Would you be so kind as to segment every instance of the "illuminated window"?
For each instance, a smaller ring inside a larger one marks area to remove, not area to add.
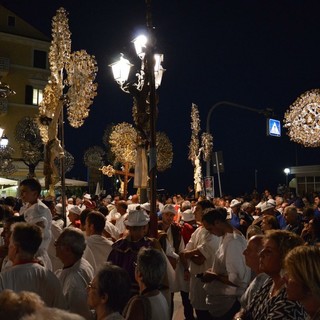
[[[40,89],[33,88],[33,93],[32,104],[35,105],[39,105],[43,98],[43,91],[44,90]]]
[[[26,85],[25,92],[25,103],[29,105],[39,105],[43,98],[43,89],[41,89],[28,85]]]

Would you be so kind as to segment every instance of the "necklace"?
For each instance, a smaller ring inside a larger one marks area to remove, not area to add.
[[[273,283],[270,289],[269,294],[269,298],[271,298],[278,295],[284,286],[284,284],[283,284],[277,289],[275,289],[275,284]]]

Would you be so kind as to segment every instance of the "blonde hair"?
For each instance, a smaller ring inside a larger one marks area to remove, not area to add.
[[[44,308],[44,303],[41,299],[36,293],[24,291],[17,293],[11,290],[7,289],[0,293],[0,319],[4,319],[17,320],[21,319],[23,316],[32,314],[38,310]]]
[[[300,246],[295,248],[289,252],[285,259],[285,269],[289,276],[291,276],[298,282],[302,284],[309,289],[312,294],[320,299],[320,247],[314,246]]]

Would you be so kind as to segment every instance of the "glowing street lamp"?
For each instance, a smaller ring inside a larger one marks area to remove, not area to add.
[[[7,136],[3,134],[0,141],[0,147],[3,148],[7,147],[8,145],[9,140],[8,140]]]
[[[121,87],[122,89],[122,86],[128,79],[131,67],[134,65],[129,62],[130,61],[123,57],[123,54],[121,54],[119,61],[109,65],[112,68],[113,76],[115,80]]]
[[[150,194],[149,199],[151,207],[150,222],[150,229],[152,236],[156,236],[157,232],[156,197],[156,179],[157,165],[156,142],[156,124],[157,102],[156,89],[160,86],[164,70],[161,64],[163,61],[163,54],[154,54],[154,48],[155,38],[154,38],[151,13],[151,0],[146,0],[147,10],[146,18],[148,31],[148,37],[144,36],[140,36],[132,41],[135,47],[136,53],[141,61],[140,71],[136,73],[136,83],[128,82],[131,64],[128,60],[121,57],[119,62],[109,65],[112,69],[114,77],[122,90],[133,95],[134,99],[134,107],[133,111],[135,124],[138,131],[144,149],[148,151],[149,157],[149,180]],[[141,185],[147,182],[144,181]]]
[[[129,86],[133,85],[141,92],[147,77],[148,69],[146,62],[145,56],[148,49],[148,40],[146,36],[140,35],[131,42],[134,44],[137,56],[140,58],[141,62],[140,72],[136,74],[138,82],[134,84],[128,83],[128,80],[131,68],[133,66],[128,59],[125,59],[122,53],[119,60],[109,65],[112,69],[114,80],[119,84],[121,89],[127,93],[130,93],[130,89]],[[154,70],[155,88],[157,89],[161,84],[163,73],[165,70],[161,64],[164,59],[164,54],[153,54],[154,59],[155,60],[151,62],[154,64]]]
[[[286,168],[285,167],[284,172],[286,176],[286,186],[288,186],[288,176],[290,173],[291,172],[289,168]]]

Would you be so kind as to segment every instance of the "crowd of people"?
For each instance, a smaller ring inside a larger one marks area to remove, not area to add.
[[[209,199],[190,193],[186,196],[178,195],[157,200],[157,212],[150,212],[150,202],[141,203],[139,195],[135,194],[126,199],[118,195],[104,195],[93,197],[86,192],[82,197],[59,198],[41,197],[41,186],[35,178],[21,181],[19,188],[19,198],[8,197],[1,200],[0,209],[1,230],[0,257],[0,319],[25,319],[148,320],[172,320],[174,307],[174,295],[181,295],[184,315],[182,319],[190,320],[291,319],[320,319],[320,202],[318,193],[313,194],[312,199],[277,195],[273,197],[267,189],[262,195],[255,194],[238,198],[224,197]],[[157,237],[150,237],[152,225],[149,221],[157,218]]]

